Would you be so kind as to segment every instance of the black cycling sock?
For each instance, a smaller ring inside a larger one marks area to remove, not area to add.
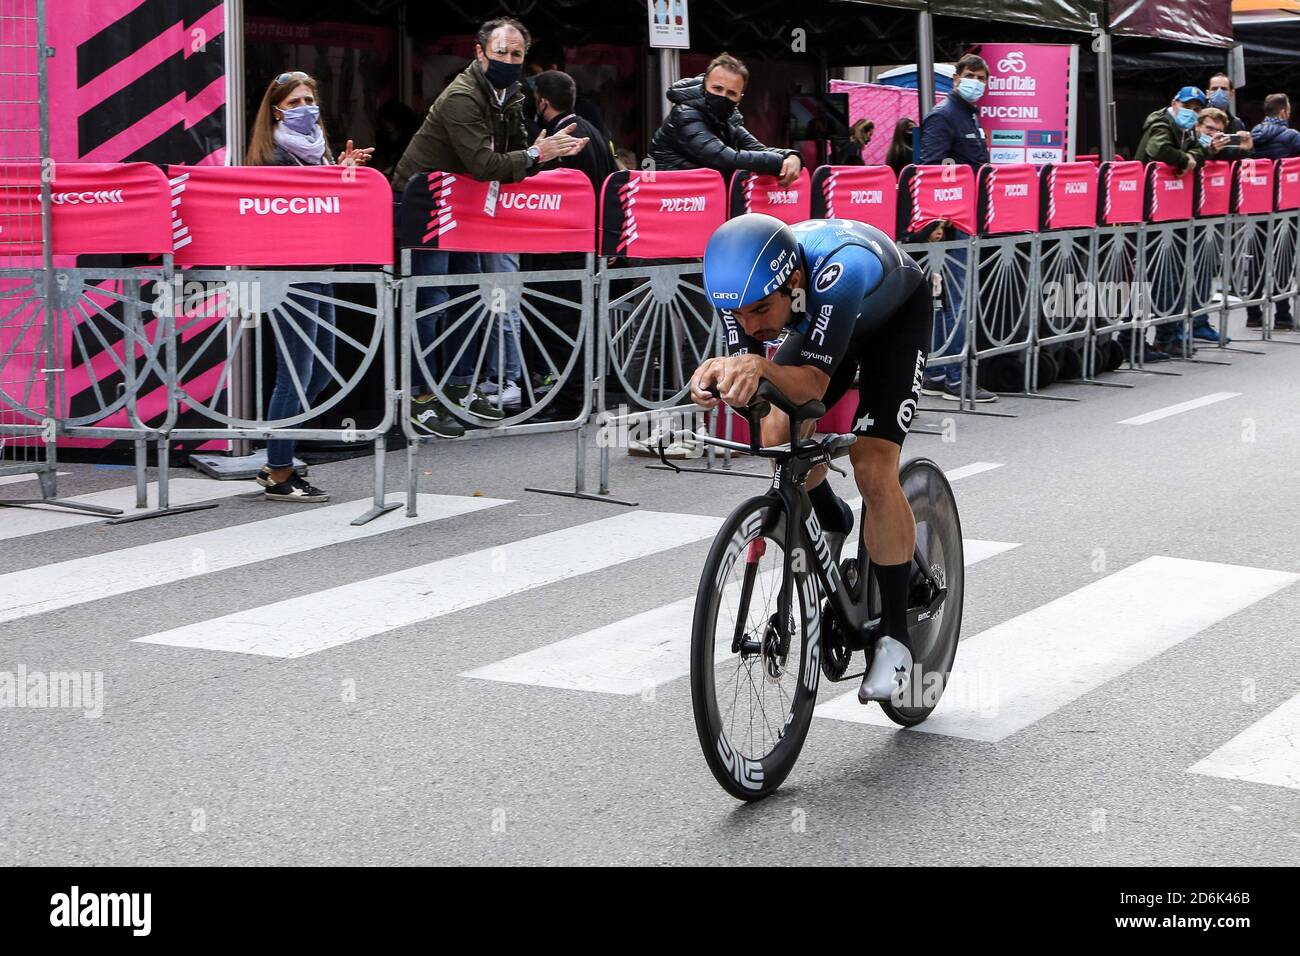
[[[828,481],[824,480],[808,492],[818,522],[824,532],[846,534],[852,530],[852,514],[843,501],[835,494]],[[846,514],[849,518],[846,524]]]
[[[908,632],[906,613],[909,601],[909,586],[911,575],[912,561],[894,565],[872,565],[880,591],[882,606],[882,625],[880,633],[886,635],[903,644],[911,651],[910,636]]]

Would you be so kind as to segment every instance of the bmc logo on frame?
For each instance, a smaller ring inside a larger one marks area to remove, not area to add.
[[[109,191],[55,193],[51,194],[51,203],[59,205],[124,204],[123,189]]]

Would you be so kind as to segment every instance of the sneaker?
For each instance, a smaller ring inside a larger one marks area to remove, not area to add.
[[[558,383],[556,376],[548,372],[544,375],[540,373],[533,373],[531,377],[533,386],[533,394],[539,398],[545,395],[553,389]]]
[[[410,420],[417,433],[448,439],[461,437],[466,432],[463,424],[452,416],[433,396],[422,401],[413,397],[411,401],[411,413]]]
[[[1171,356],[1167,353],[1149,345],[1144,345],[1143,352],[1143,363],[1148,363],[1169,360]]]
[[[472,392],[468,385],[449,385],[444,390],[449,399],[465,408],[469,413],[483,419],[498,421],[505,417],[504,412],[492,405],[480,389],[476,388]]]
[[[1278,330],[1293,331],[1296,329],[1294,319],[1287,320],[1275,319],[1274,324],[1274,329]]]
[[[514,382],[507,382],[501,394],[497,394],[497,387],[495,382],[483,384],[481,389],[487,396],[489,403],[495,408],[519,408],[522,403],[522,392],[520,386]]]
[[[264,488],[270,488],[275,486],[276,482],[272,479],[271,474],[272,469],[268,466],[263,466],[255,477],[255,481]],[[305,477],[307,473],[305,468],[301,471],[295,471],[300,477]]]
[[[887,701],[904,691],[910,677],[913,664],[912,654],[904,644],[884,635],[876,643],[870,666],[863,679],[858,692],[858,702],[865,704],[871,701]]]
[[[950,383],[945,382],[942,392],[934,393],[942,395],[945,400],[958,401],[962,400],[962,383],[959,381]],[[972,393],[965,396],[977,403],[985,403],[997,401],[999,397],[994,393],[975,385]]]
[[[933,396],[945,396],[948,385],[946,378],[940,377],[936,378],[923,378],[922,383],[922,394]]]
[[[1157,352],[1162,352],[1173,358],[1190,358],[1194,349],[1180,337],[1174,339],[1156,342],[1154,348]]]
[[[1225,345],[1231,342],[1231,337],[1222,336],[1208,322],[1204,324],[1195,326],[1193,330],[1193,339],[1200,341],[1204,341],[1213,344],[1219,344],[1221,339]]]
[[[299,476],[295,474],[285,481],[267,488],[263,494],[266,499],[274,501],[298,503],[318,503],[330,501],[330,496],[326,493],[315,487]]]

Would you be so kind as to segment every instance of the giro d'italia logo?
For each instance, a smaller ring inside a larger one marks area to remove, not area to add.
[[[839,263],[832,263],[823,270],[818,276],[815,283],[815,291],[819,293],[829,290],[836,282],[840,277],[843,271],[843,266]]]

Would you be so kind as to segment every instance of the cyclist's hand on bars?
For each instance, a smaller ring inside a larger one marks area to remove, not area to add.
[[[717,377],[721,370],[721,366],[725,359],[721,358],[710,358],[700,365],[692,377],[690,387],[691,400],[696,404],[709,409],[715,408],[719,403],[719,399],[715,397],[709,389],[716,386]]]
[[[745,354],[733,356],[723,360],[723,367],[717,381],[717,386],[723,400],[732,407],[744,407],[751,402],[762,378],[762,370],[764,359],[758,356]]]

